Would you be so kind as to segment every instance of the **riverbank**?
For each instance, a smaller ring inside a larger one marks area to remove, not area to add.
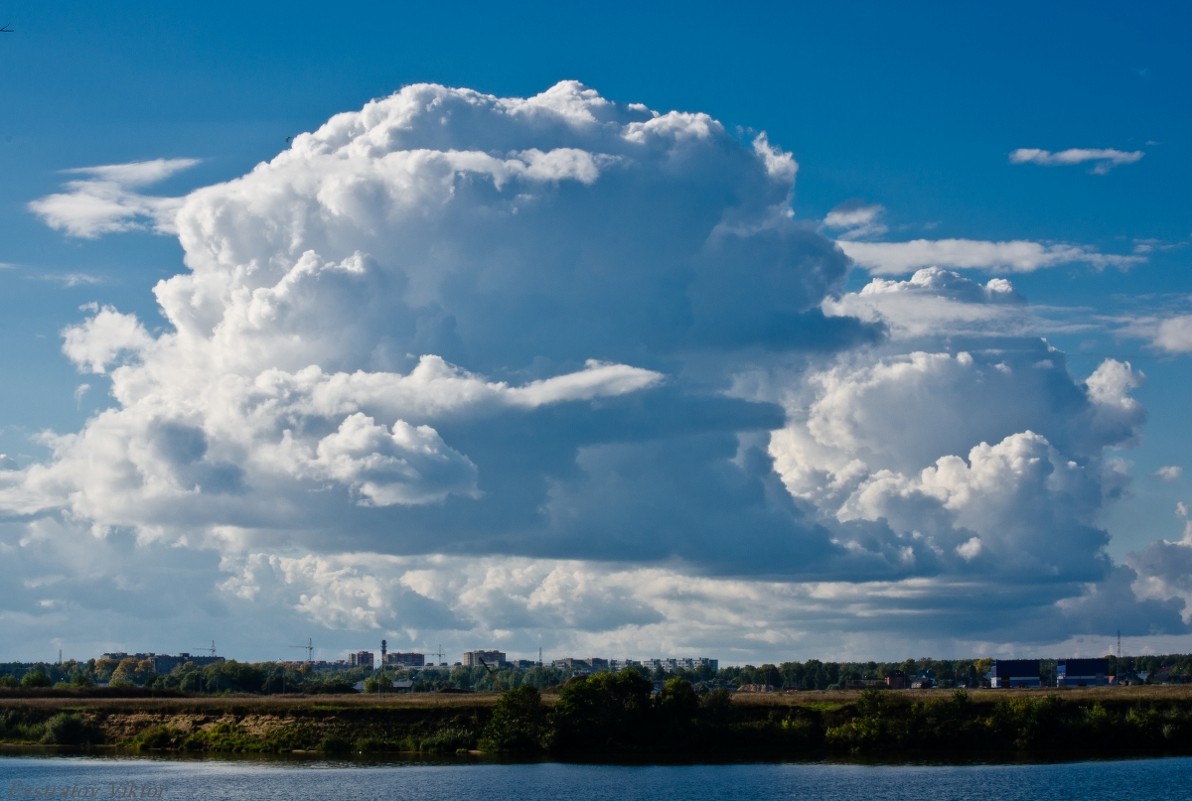
[[[1016,691],[825,691],[656,698],[645,708],[620,710],[615,700],[593,699],[601,718],[584,718],[571,702],[549,692],[537,698],[483,694],[453,694],[95,698],[64,693],[43,697],[0,696],[0,745],[11,748],[46,746],[157,753],[395,753],[448,754],[479,749],[580,758],[631,756],[703,760],[820,758],[843,755],[898,759],[975,758],[1077,759],[1122,756],[1192,754],[1192,689],[1172,686]],[[603,725],[617,736],[597,737]]]
[[[105,698],[64,696],[28,698],[0,698],[0,744],[14,746],[35,744],[140,751],[172,751],[226,753],[280,753],[303,750],[342,753],[351,751],[445,753],[475,746],[476,738],[490,716],[496,697],[439,695],[368,696],[354,695]]]

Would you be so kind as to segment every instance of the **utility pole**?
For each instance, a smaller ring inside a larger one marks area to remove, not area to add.
[[[377,679],[378,694],[383,695],[384,688],[385,668],[385,662],[387,651],[387,642],[384,638],[381,642],[381,656],[378,680]]]

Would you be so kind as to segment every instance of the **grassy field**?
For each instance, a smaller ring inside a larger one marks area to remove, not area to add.
[[[0,708],[58,709],[65,708],[94,711],[109,709],[227,714],[261,713],[284,714],[302,710],[379,709],[464,709],[493,707],[501,693],[409,693],[320,695],[243,695],[156,697],[90,697],[68,693],[44,697],[28,697],[14,692],[0,696]],[[1111,702],[1127,701],[1164,702],[1192,699],[1192,685],[1136,685],[1119,687],[1012,689],[976,689],[964,691],[973,703],[993,703],[1015,697],[1034,698],[1053,694],[1066,701]],[[863,690],[785,691],[766,693],[732,693],[732,704],[753,706],[800,707],[823,710],[840,708],[856,703]],[[892,702],[906,702],[940,700],[950,697],[954,690],[890,690],[887,696]],[[544,703],[552,706],[558,695],[548,691],[541,696]]]
[[[232,712],[236,713],[265,712],[277,714],[306,710],[332,710],[366,708],[376,709],[452,709],[491,707],[499,697],[498,693],[441,694],[437,693],[390,694],[376,695],[353,694],[331,695],[240,695],[161,697],[96,697],[76,696],[67,693],[50,697],[22,697],[15,695],[0,698],[0,709],[9,708],[53,709],[62,708],[96,711],[106,709],[149,711],[183,711],[210,714]]]

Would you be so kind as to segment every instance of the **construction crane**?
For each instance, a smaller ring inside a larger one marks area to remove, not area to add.
[[[442,647],[440,643],[437,648],[440,649],[436,652],[429,652],[430,656],[435,656],[438,658],[436,664],[437,665],[442,663],[444,654],[442,651]]]
[[[287,647],[305,649],[308,654],[307,660],[308,666],[313,660],[313,640],[308,637],[308,643],[301,645],[292,645]]]
[[[481,657],[478,654],[477,656],[482,666],[484,666],[496,685],[497,685],[502,694],[506,693],[506,689],[500,680],[495,669],[491,666]]]
[[[197,652],[207,651],[211,657],[216,657],[216,647],[215,642],[216,641],[212,640],[210,646],[204,646],[193,649]]]

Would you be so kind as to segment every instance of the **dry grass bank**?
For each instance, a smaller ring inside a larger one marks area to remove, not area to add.
[[[258,713],[283,714],[294,711],[362,708],[375,709],[451,709],[491,707],[500,696],[496,693],[413,693],[372,695],[356,694],[328,695],[241,695],[162,697],[89,697],[66,694],[50,697],[24,698],[16,695],[0,698],[0,708],[54,709],[61,708],[91,711],[111,710],[153,712],[190,712],[206,714],[247,714]]]
[[[1069,701],[1171,701],[1192,699],[1192,685],[1134,685],[1105,687],[1017,689],[971,689],[966,691],[971,701],[978,703],[991,703],[1013,697],[1035,698],[1052,694]],[[755,705],[793,706],[816,706],[824,704],[846,705],[856,702],[863,690],[843,690],[784,691],[767,693],[733,693],[734,702]],[[949,689],[931,689],[927,690],[889,690],[889,698],[916,701],[948,698],[954,691]]]

